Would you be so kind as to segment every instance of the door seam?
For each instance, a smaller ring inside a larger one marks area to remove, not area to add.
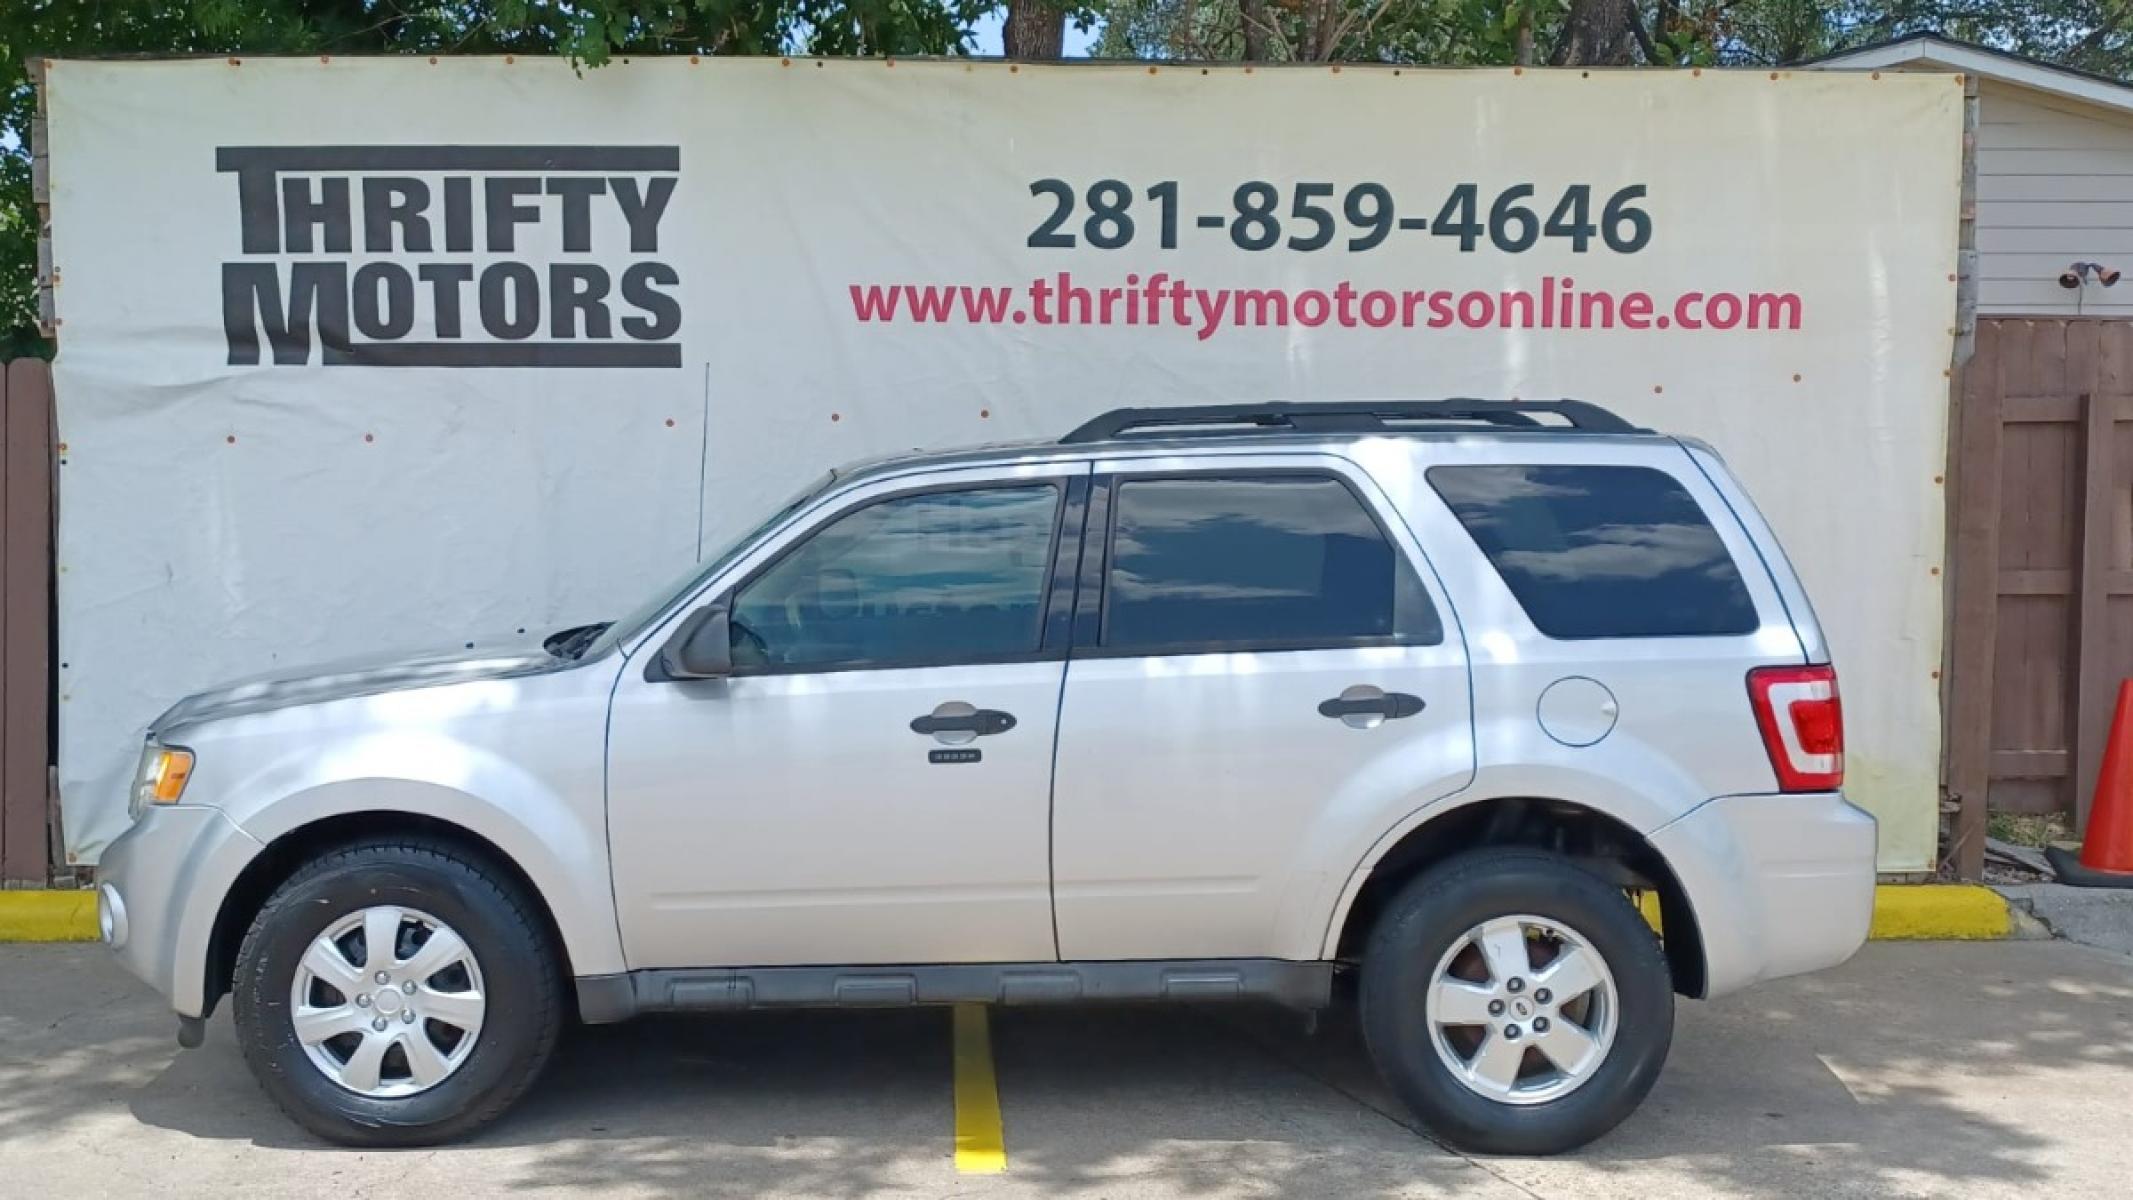
[[[1067,684],[1071,673],[1074,643],[1074,626],[1078,618],[1083,563],[1087,549],[1087,531],[1090,495],[1094,488],[1094,466],[1090,464],[1080,508],[1080,525],[1075,538],[1075,568],[1072,574],[1073,588],[1068,608],[1069,618],[1052,725],[1053,735],[1047,786],[1047,890],[1055,960],[1064,961],[1063,950],[1059,934],[1056,883],[1056,833],[1057,777],[1060,747],[1063,736],[1063,715]]]

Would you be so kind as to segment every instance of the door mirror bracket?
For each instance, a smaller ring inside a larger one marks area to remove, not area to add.
[[[689,615],[661,647],[648,672],[648,677],[664,680],[700,680],[727,677],[733,672],[729,610],[724,602],[704,606]]]

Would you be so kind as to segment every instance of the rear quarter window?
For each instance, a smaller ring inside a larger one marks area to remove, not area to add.
[[[1755,631],[1761,624],[1739,570],[1706,514],[1683,485],[1667,472],[1643,466],[1435,466],[1426,475],[1539,630],[1554,639],[1577,639],[1741,635]]]

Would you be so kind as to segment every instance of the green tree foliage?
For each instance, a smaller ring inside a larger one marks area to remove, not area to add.
[[[1111,0],[1094,6],[1104,31],[1096,52],[1106,57],[1290,61],[1343,60],[1465,65],[1506,65],[1519,62],[1678,65],[1782,65],[1914,32],[1928,31],[2116,78],[2133,80],[2133,0],[1499,0]]]

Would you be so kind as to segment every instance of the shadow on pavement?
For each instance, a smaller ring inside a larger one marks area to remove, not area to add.
[[[1621,1177],[1624,1195],[1644,1194],[1630,1182],[1693,1179],[1711,1192],[1855,1194],[2020,1194],[2054,1181],[2053,1168],[2082,1160],[2040,1131],[2065,1122],[2039,1111],[2045,1102],[2093,1110],[2093,1132],[2109,1140],[2086,1151],[2087,1164],[2108,1179],[2119,1137],[2110,1116],[2133,1085],[2133,971],[2126,959],[2048,943],[1997,943],[1990,950],[1935,944],[1873,946],[1840,971],[1769,984],[1713,1003],[1680,1002],[1669,1065],[1644,1105],[1618,1130],[1568,1159],[1490,1161],[1507,1179],[1537,1185],[1577,1167],[1581,1193],[1591,1193],[1598,1178]],[[1247,1018],[1236,1026],[1274,1056],[1427,1137],[1379,1081],[1366,1058],[1352,1008],[1339,1008],[1308,1038]]]
[[[664,1196],[958,1192],[1175,1196],[1466,1194],[1614,1195],[1992,1193],[2103,1190],[2125,1133],[2111,1122],[2133,1088],[2133,972],[2126,960],[2049,943],[1989,947],[1875,946],[1845,969],[1681,1009],[1671,1063],[1643,1110],[1612,1136],[1568,1159],[1474,1161],[1422,1138],[1373,1076],[1350,1016],[1338,1009],[1309,1034],[1300,1016],[1259,1009],[994,1010],[994,1040],[1010,1164],[1004,1177],[959,1177],[953,1172],[948,1020],[942,1011],[762,1013],[573,1030],[529,1099],[472,1142],[415,1155],[324,1148],[282,1117],[249,1079],[225,1015],[201,1052],[177,1052],[168,1013],[92,948],[0,948],[0,1176],[34,1185],[74,1178],[92,1156],[110,1193],[154,1193],[180,1167],[202,1184],[267,1191],[322,1150],[341,1185],[612,1192]]]

